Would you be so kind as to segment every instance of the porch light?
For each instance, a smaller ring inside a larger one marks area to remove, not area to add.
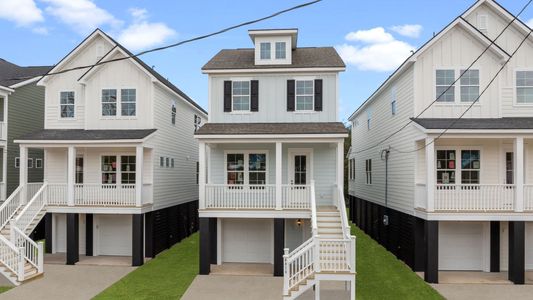
[[[302,220],[301,219],[297,219],[297,221],[296,222],[298,227],[300,227],[302,224]]]

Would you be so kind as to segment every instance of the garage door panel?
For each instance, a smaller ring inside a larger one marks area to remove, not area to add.
[[[98,254],[103,255],[132,256],[132,231],[131,216],[127,215],[99,215],[98,219],[99,249]]]
[[[272,235],[273,225],[272,220],[267,220],[227,219],[222,221],[222,256],[224,262],[262,263],[272,263],[273,251]]]
[[[440,222],[439,227],[439,270],[474,270],[478,271],[483,269],[483,224],[470,222]]]
[[[54,214],[55,224],[55,247],[54,252],[65,253],[66,251],[66,235],[67,235],[66,231],[67,225],[66,218],[66,214]],[[85,236],[86,230],[85,215],[79,214],[79,254],[86,254],[86,234]]]

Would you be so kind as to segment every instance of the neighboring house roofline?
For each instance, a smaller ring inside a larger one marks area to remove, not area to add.
[[[456,26],[460,26],[487,46],[490,46],[489,50],[491,50],[501,58],[507,58],[511,56],[498,45],[494,43],[484,34],[464,19],[462,15],[456,18],[418,49],[399,66],[371,95],[363,104],[350,115],[349,120],[352,121],[366,106],[372,102],[375,97],[381,93],[392,81],[398,77],[413,64],[416,62],[417,58],[445,35],[450,30]],[[479,0],[483,2],[487,0]]]
[[[8,87],[0,86],[0,90],[7,92],[7,94],[9,94],[15,91],[14,90],[14,89]]]
[[[15,84],[11,85],[10,88],[15,89],[22,87],[29,84],[34,83],[38,81],[43,77],[41,76],[36,76],[36,77],[29,79],[26,80]]]

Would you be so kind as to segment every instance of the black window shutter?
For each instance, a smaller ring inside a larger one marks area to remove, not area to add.
[[[323,83],[322,79],[318,79],[314,81],[315,91],[314,111],[322,111],[323,105],[323,91],[322,86],[323,88]]]
[[[295,80],[287,80],[287,111],[295,111]]]
[[[259,81],[257,80],[251,80],[251,95],[250,93],[251,99],[251,103],[250,110],[253,112],[258,112],[259,106],[258,102],[259,100],[259,90],[258,92],[259,85]]]
[[[232,110],[232,81],[224,81],[224,112],[231,112]]]

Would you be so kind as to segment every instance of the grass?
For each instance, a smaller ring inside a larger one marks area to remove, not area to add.
[[[1,287],[0,288],[0,294],[7,291],[11,289],[13,287],[3,286]]]
[[[357,268],[356,291],[358,300],[391,299],[407,299],[411,300],[422,299],[426,300],[433,299],[444,299],[440,294],[427,284],[405,264],[358,228],[352,225],[352,232],[357,238]]]
[[[181,298],[197,274],[199,269],[199,253],[198,249],[199,243],[198,235],[197,233],[185,239],[171,248],[159,254],[156,258],[149,261],[126,276],[105,290],[93,299],[177,299]]]
[[[168,250],[164,251],[155,258],[132,272],[98,295],[95,299],[179,299],[185,292],[197,274],[199,257],[198,256],[198,234],[194,234]],[[406,299],[413,300],[422,299],[426,300],[435,299],[445,299],[428,285],[406,265],[355,226],[352,226],[352,233],[357,236],[357,300],[393,299],[397,300]]]

